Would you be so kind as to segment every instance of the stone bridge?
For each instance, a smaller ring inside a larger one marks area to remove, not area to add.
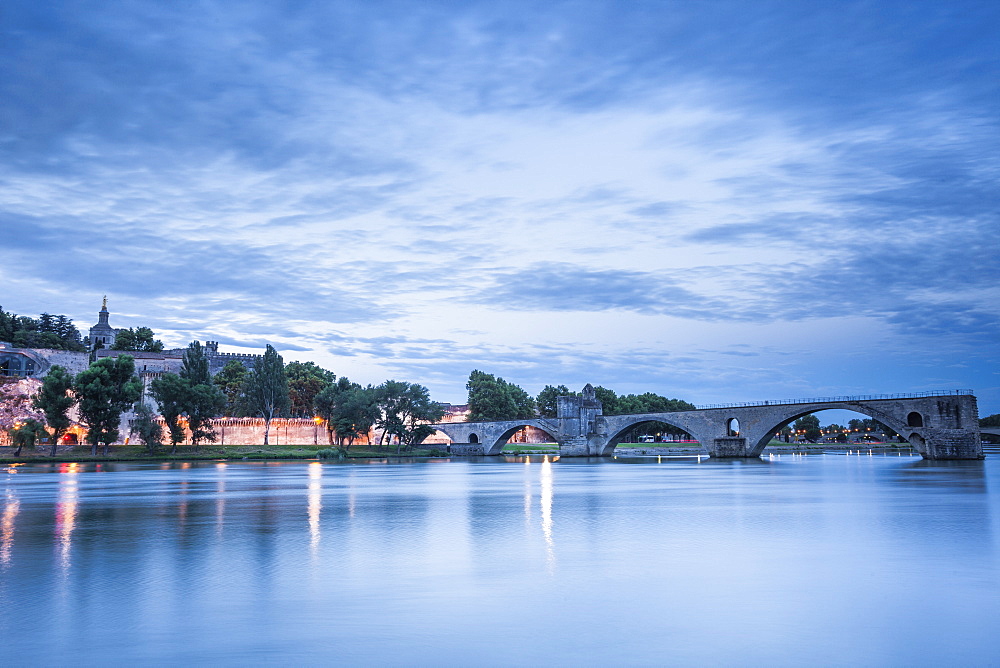
[[[926,459],[979,459],[983,458],[976,397],[969,391],[916,395],[881,395],[877,397],[842,397],[827,399],[714,407],[689,411],[605,416],[591,386],[587,385],[580,397],[558,397],[557,417],[491,422],[440,423],[432,426],[453,440],[449,450],[453,454],[498,455],[514,432],[528,425],[547,432],[560,447],[560,456],[609,456],[627,432],[637,425],[654,421],[669,424],[688,433],[703,446],[712,457],[723,458],[759,456],[778,431],[800,417],[823,410],[838,409],[853,411],[872,417],[900,434]]]

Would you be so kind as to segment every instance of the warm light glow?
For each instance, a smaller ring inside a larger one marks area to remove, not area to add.
[[[554,550],[552,508],[553,498],[553,473],[551,463],[546,455],[541,465],[541,494],[540,498],[541,516],[541,526],[546,546],[547,561],[551,573],[555,563],[555,554]]]
[[[0,521],[0,568],[6,568],[10,565],[13,542],[15,523],[16,518],[19,511],[19,500],[12,490],[7,490],[3,515]]]
[[[319,462],[311,462],[308,466],[309,483],[308,488],[308,517],[310,532],[310,548],[312,559],[316,560],[319,555],[320,533],[320,517],[322,506],[322,483],[323,465]]]
[[[75,525],[79,496],[78,477],[80,466],[76,463],[69,463],[60,465],[61,476],[56,507],[56,533],[59,550],[59,561],[65,575],[71,564],[72,535]]]

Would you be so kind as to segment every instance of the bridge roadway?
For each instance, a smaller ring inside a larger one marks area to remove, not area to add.
[[[557,398],[557,417],[487,422],[438,423],[431,426],[453,440],[448,450],[453,454],[480,455],[498,455],[510,437],[525,426],[535,427],[549,434],[560,447],[560,456],[610,456],[626,433],[636,425],[654,421],[669,424],[686,432],[705,447],[710,456],[719,458],[758,457],[780,429],[802,416],[823,410],[838,409],[853,411],[872,417],[902,435],[926,459],[979,459],[983,458],[976,398],[969,390],[925,395],[893,395],[889,398],[840,398],[799,402],[728,406],[676,412],[605,416],[590,384],[581,396]]]

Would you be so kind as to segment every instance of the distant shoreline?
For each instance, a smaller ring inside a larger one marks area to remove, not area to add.
[[[51,458],[41,450],[16,457],[12,455],[13,448],[4,446],[0,451],[0,464],[39,464],[137,462],[165,463],[191,461],[318,461],[317,452],[330,446],[318,446],[205,446],[199,451],[193,451],[190,446],[184,446],[174,455],[164,452],[151,455],[140,452],[137,446],[114,446],[107,457],[77,451],[62,452]],[[872,451],[899,450],[916,452],[909,444],[881,443],[867,445],[847,444],[782,444],[767,445],[763,453],[819,453],[825,451]],[[708,456],[706,449],[687,443],[674,445],[664,443],[660,444],[622,444],[615,449],[614,456],[624,457],[665,456]],[[445,447],[421,448],[397,454],[394,449],[373,450],[366,446],[357,446],[357,450],[348,451],[348,459],[423,458],[454,457],[459,460],[465,457],[446,452]],[[535,447],[528,451],[523,444],[514,444],[513,450],[497,456],[559,455],[557,447],[546,448],[544,444],[531,444]]]

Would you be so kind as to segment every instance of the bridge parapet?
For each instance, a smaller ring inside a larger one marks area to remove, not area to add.
[[[560,397],[558,417],[489,422],[445,423],[432,426],[446,434],[459,446],[476,454],[499,454],[508,438],[523,426],[533,426],[549,433],[560,446],[561,456],[607,456],[612,454],[623,435],[637,424],[654,421],[670,424],[690,434],[714,457],[758,457],[777,431],[799,417],[822,410],[841,409],[865,414],[883,423],[903,436],[926,459],[979,459],[983,457],[975,396],[965,391],[923,396],[878,395],[886,398],[832,400],[744,405],[662,413],[604,416],[599,401],[593,398],[593,388],[582,397]]]

